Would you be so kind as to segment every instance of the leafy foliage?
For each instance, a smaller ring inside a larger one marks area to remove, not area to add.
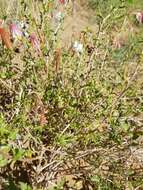
[[[143,189],[142,148],[142,139],[143,131],[142,127],[143,105],[142,78],[143,70],[142,62],[143,58],[142,51],[142,26],[135,23],[131,12],[133,11],[134,1],[89,1],[89,5],[96,10],[95,21],[98,25],[97,33],[86,29],[80,33],[84,37],[78,39],[83,45],[83,52],[77,52],[71,48],[62,46],[60,39],[63,23],[63,19],[60,24],[61,28],[57,31],[53,26],[49,16],[54,9],[54,1],[38,2],[24,0],[18,3],[18,12],[16,18],[23,19],[25,16],[29,23],[30,31],[36,31],[41,39],[41,47],[42,55],[37,56],[27,38],[22,40],[22,47],[20,53],[13,52],[5,49],[1,43],[0,50],[0,124],[0,174],[1,188],[6,189],[19,189],[24,190],[37,189],[54,189],[58,190],[63,189],[138,189]],[[70,14],[71,10],[70,6],[64,9]],[[6,13],[2,12],[3,19],[7,17]],[[37,13],[33,12],[33,5]],[[12,20],[16,16],[12,13]],[[138,2],[136,6],[142,5]]]

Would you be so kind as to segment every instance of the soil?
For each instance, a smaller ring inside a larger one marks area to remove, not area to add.
[[[63,31],[61,35],[61,41],[63,45],[68,45],[74,39],[79,39],[82,31],[88,28],[89,29],[93,32],[97,31],[97,27],[95,19],[93,22],[94,13],[93,11],[87,8],[85,1],[81,0],[83,1],[76,1],[74,5],[71,2],[70,6],[72,7],[72,14],[67,15],[65,18],[63,26]]]

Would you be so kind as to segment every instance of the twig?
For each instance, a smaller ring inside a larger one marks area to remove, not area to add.
[[[123,90],[118,96],[112,104],[110,108],[111,112],[110,110],[110,119],[111,117],[111,116],[116,105],[118,101],[122,98],[129,88],[131,86],[132,82],[134,79],[137,73],[139,66],[139,64],[137,64],[136,68],[133,74],[125,88]]]

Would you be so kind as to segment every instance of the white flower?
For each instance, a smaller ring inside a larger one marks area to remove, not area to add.
[[[83,44],[79,43],[81,42],[75,41],[73,45],[73,49],[78,53],[82,53],[83,51]]]
[[[23,35],[27,38],[29,37],[28,28],[29,30],[29,25],[26,21],[22,21],[18,23],[20,27],[21,27],[23,31]]]
[[[64,18],[64,14],[61,12],[57,12],[55,15],[56,22],[57,21],[59,22]]]
[[[16,134],[16,140],[21,140],[22,138],[20,134]]]
[[[143,12],[137,12],[136,14],[136,18],[139,23],[142,24],[143,24]]]

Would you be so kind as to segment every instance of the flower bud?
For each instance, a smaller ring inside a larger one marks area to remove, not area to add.
[[[40,42],[35,33],[32,33],[30,36],[30,41],[32,45],[32,46],[38,54],[41,54],[40,43]]]
[[[18,40],[16,39],[21,39],[23,35],[22,31],[20,30],[18,26],[14,23],[11,23],[9,27],[10,29],[10,31],[14,40],[15,39]]]

